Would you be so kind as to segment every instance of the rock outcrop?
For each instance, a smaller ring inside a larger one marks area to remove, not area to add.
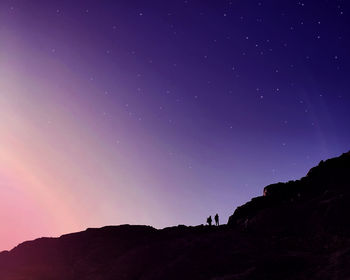
[[[256,230],[274,231],[280,229],[291,230],[291,227],[297,227],[293,229],[300,233],[309,230],[310,232],[322,230],[330,230],[333,224],[337,224],[338,227],[343,227],[343,230],[348,230],[349,224],[343,220],[345,215],[350,214],[350,153],[345,153],[339,157],[320,162],[319,165],[311,169],[306,176],[298,180],[285,183],[279,183],[266,186],[263,191],[263,196],[254,198],[249,202],[237,208],[233,215],[229,219],[228,224],[231,226],[237,226],[247,228],[256,228]]]

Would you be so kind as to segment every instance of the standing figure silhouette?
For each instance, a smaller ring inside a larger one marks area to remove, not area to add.
[[[219,226],[219,215],[217,214],[216,213],[215,218],[214,216],[216,226]]]
[[[207,223],[210,227],[212,223],[212,219],[210,215],[207,219]]]

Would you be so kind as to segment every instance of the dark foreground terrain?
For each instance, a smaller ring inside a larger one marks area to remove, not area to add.
[[[238,207],[226,226],[214,227],[201,226],[195,227],[180,226],[159,230],[146,226],[131,226],[127,225],[97,229],[89,229],[83,232],[66,235],[59,238],[45,238],[23,243],[11,251],[0,253],[0,280],[68,280],[161,279],[308,279],[350,279],[350,153],[322,162],[300,180],[276,184],[265,187],[264,196],[255,198],[243,206]]]

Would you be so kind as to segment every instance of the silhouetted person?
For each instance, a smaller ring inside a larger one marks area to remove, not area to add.
[[[216,213],[215,218],[214,216],[216,226],[219,226],[219,215],[217,214]]]
[[[210,215],[207,219],[207,223],[210,227],[212,223],[212,219]]]

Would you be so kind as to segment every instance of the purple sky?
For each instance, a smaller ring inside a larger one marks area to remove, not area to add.
[[[262,193],[262,188],[267,184],[299,178],[322,159],[333,157],[349,150],[350,144],[349,48],[350,4],[345,1],[158,1],[51,1],[41,0],[29,1],[0,0],[0,108],[3,115],[0,131],[10,140],[1,144],[8,161],[1,162],[3,177],[10,177],[7,190],[25,183],[34,171],[36,180],[26,191],[34,196],[32,205],[37,201],[56,199],[59,206],[46,212],[55,212],[58,228],[46,225],[3,245],[36,236],[62,233],[106,224],[141,223],[161,227],[181,223],[194,225],[204,223],[207,216],[218,212],[224,223],[237,206]],[[65,224],[66,214],[60,216],[60,209],[66,209],[68,213],[77,213],[76,222]],[[15,170],[22,170],[23,178],[12,178],[9,173],[17,174]],[[25,221],[26,213],[11,218]],[[6,184],[0,176],[3,193]]]

